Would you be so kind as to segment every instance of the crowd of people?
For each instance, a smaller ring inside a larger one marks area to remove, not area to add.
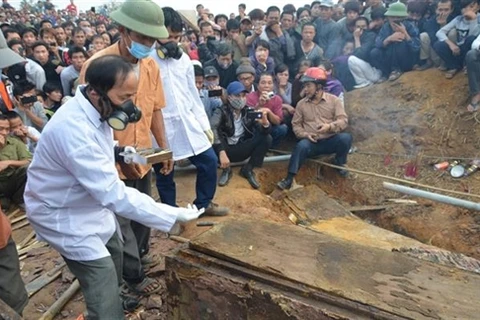
[[[173,234],[181,232],[183,222],[205,215],[224,216],[230,211],[212,202],[218,187],[227,185],[233,174],[231,163],[246,161],[239,172],[255,190],[260,188],[254,169],[262,166],[268,150],[277,147],[289,134],[298,138],[284,177],[277,185],[284,190],[291,188],[295,176],[307,158],[332,153],[341,177],[349,175],[345,167],[353,136],[346,132],[348,117],[344,105],[344,92],[398,79],[405,72],[436,68],[449,80],[463,70],[468,73],[471,99],[466,109],[474,113],[480,106],[480,8],[477,0],[416,0],[405,2],[360,1],[350,0],[334,4],[332,0],[316,1],[298,8],[291,4],[247,11],[245,4],[238,5],[238,15],[214,14],[199,3],[195,22],[169,7],[161,8],[150,0],[128,0],[114,11],[108,12],[107,7],[80,13],[73,0],[62,10],[48,0],[16,9],[4,0],[0,10],[0,66],[2,73],[0,84],[0,196],[4,210],[13,203],[26,208],[30,222],[39,236],[60,252],[82,286],[90,319],[100,319],[107,314],[124,315],[117,284],[125,283],[130,292],[147,296],[162,289],[158,281],[145,275],[145,268],[154,262],[149,253],[150,226]],[[177,208],[174,162],[192,164],[197,170],[195,207]],[[174,157],[151,166],[132,163],[123,158],[127,150],[153,148],[171,149]],[[5,216],[0,213],[0,253],[9,257],[6,268],[18,270],[18,261]],[[27,302],[24,288],[17,284],[10,287],[12,294],[6,299],[20,314]],[[163,207],[158,207],[151,198],[151,183],[153,173]],[[123,243],[115,235],[115,224],[110,219],[109,212],[114,213]],[[57,216],[58,208],[67,208],[70,220]],[[156,220],[150,216],[156,209],[164,215]],[[102,127],[114,129],[112,139]],[[97,219],[105,219],[105,225],[96,223]],[[4,287],[0,271],[0,289]]]

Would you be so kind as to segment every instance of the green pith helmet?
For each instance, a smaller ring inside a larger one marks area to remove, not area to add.
[[[169,34],[164,24],[164,17],[162,9],[157,4],[150,0],[126,0],[121,6],[121,7],[110,14],[110,18],[119,24],[130,30],[155,39],[164,38],[168,38]]]
[[[401,2],[397,2],[390,4],[390,5],[386,13],[385,12],[385,16],[396,17],[407,17],[408,15],[406,5]]]

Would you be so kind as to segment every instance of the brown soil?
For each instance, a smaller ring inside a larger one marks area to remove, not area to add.
[[[387,83],[355,91],[346,95],[347,111],[350,117],[350,129],[353,134],[358,151],[349,157],[349,167],[361,170],[403,178],[405,164],[420,152],[424,153],[417,182],[447,189],[480,194],[480,172],[459,180],[433,170],[431,164],[441,161],[445,157],[477,157],[480,140],[477,135],[480,119],[464,111],[467,103],[467,83],[465,75],[457,75],[454,80],[446,80],[440,72],[432,69],[422,73],[412,72],[404,75],[394,83]],[[480,259],[480,213],[419,199],[419,205],[415,206],[392,208],[379,212],[359,212],[359,216],[382,227],[439,247],[458,252]],[[230,219],[244,216],[270,220],[282,223],[290,223],[287,217],[289,212],[277,198],[275,183],[285,176],[287,162],[266,165],[263,169],[256,170],[263,187],[258,191],[252,190],[245,179],[238,176],[238,170],[228,186],[217,190],[216,202],[231,209]],[[382,189],[382,179],[353,173],[348,179],[339,178],[333,169],[310,164],[302,169],[297,178],[298,183],[304,185],[315,183],[331,197],[347,207],[352,206],[380,204],[390,198],[405,198],[399,194]],[[58,279],[32,297],[24,313],[25,319],[37,319],[69,285]],[[22,262],[23,278],[31,281],[33,272],[37,269],[45,273],[62,259],[52,250],[38,249]],[[129,319],[166,319],[165,304],[161,302],[165,297],[165,293],[142,301],[144,306]],[[195,175],[190,172],[178,172],[176,176],[179,206],[191,203],[194,198]],[[159,231],[152,239],[152,252],[160,257],[180,245],[165,238]],[[74,319],[84,308],[82,297],[78,294],[55,319]],[[187,225],[182,237],[191,238],[209,229],[204,227],[196,227],[194,223]],[[163,263],[151,271],[151,275],[163,282]],[[14,232],[14,239],[20,241],[30,230],[29,226]],[[391,165],[384,166],[384,156],[393,145]],[[203,218],[209,221],[221,220],[226,218]]]

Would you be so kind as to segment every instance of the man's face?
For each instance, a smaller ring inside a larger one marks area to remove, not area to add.
[[[115,86],[107,92],[108,97],[114,105],[121,105],[127,101],[133,99],[137,92],[138,83],[138,79],[134,72],[130,72],[130,74],[126,77],[124,81],[115,84]]]
[[[206,39],[209,37],[211,37],[215,36],[214,31],[212,26],[204,26],[201,31],[201,34],[205,40]]]
[[[321,14],[321,9],[320,4],[315,4],[311,9],[311,13],[312,17],[316,18],[320,16]]]
[[[404,19],[403,17],[387,17],[387,19],[392,28],[396,27],[395,26],[400,24],[403,23]]]
[[[472,2],[467,6],[461,9],[462,15],[466,16],[467,13],[473,13],[473,15],[476,15],[478,11],[479,7],[478,3],[476,2]]]
[[[220,29],[224,30],[226,29],[226,25],[227,21],[225,18],[221,17],[222,18],[217,19],[217,24],[222,28]]]
[[[232,39],[238,36],[240,32],[240,30],[238,29],[233,29],[227,32],[229,38]]]
[[[49,55],[48,50],[45,46],[41,45],[38,45],[33,51],[33,55],[35,59],[43,65],[44,65],[48,62],[49,58]]]
[[[29,91],[22,94],[23,95],[17,96],[15,97],[19,105],[26,109],[30,109],[34,104],[34,102],[23,104],[21,101],[22,98],[31,97],[36,96],[36,92],[35,89],[33,89]],[[42,47],[44,48],[43,45]]]
[[[416,22],[420,21],[420,20],[422,17],[422,15],[416,12],[412,12],[410,11],[409,10],[408,15],[409,20]]]
[[[271,26],[275,24],[278,24],[280,21],[280,12],[276,11],[271,11],[267,16],[267,23],[270,27]]]
[[[348,22],[354,21],[357,17],[358,19],[359,14],[358,12],[351,10],[349,10],[346,14],[347,23]]]
[[[164,38],[158,39],[158,42],[165,44],[169,42],[173,42],[177,45],[179,44],[182,37],[182,32],[178,32],[172,31],[170,27],[167,27],[168,33],[169,33],[169,37],[168,38]]]
[[[231,65],[233,60],[232,58],[232,54],[228,54],[223,56],[222,55],[218,56],[217,60],[218,60],[219,65],[227,66]]]
[[[91,26],[90,22],[89,22],[85,20],[83,22],[82,20],[79,24],[79,27],[83,28],[81,29],[87,28],[91,28]]]
[[[268,92],[273,91],[273,85],[274,85],[273,81],[273,77],[269,75],[262,75],[258,84],[258,90],[261,92]]]
[[[9,130],[11,134],[12,133],[17,130],[23,127],[24,126],[22,121],[20,117],[18,117],[16,118],[10,119],[8,120],[10,128]],[[1,123],[0,125],[1,127]]]
[[[304,26],[302,32],[302,39],[307,42],[313,41],[313,40],[315,36],[315,28],[312,26]]]
[[[242,73],[244,74],[239,74],[237,79],[242,83],[247,90],[250,90],[251,86],[253,83],[254,79],[254,75],[253,75],[249,73]]]
[[[197,9],[197,13],[199,16],[204,13],[204,8],[203,6],[199,6],[195,9]]]
[[[245,12],[245,8],[244,10],[243,6],[239,6],[238,8],[238,12],[241,14],[243,14]]]
[[[64,43],[66,39],[66,34],[64,29],[60,27],[55,29],[56,34],[56,38],[59,43]]]
[[[9,120],[5,119],[6,120],[0,120],[0,137],[1,135],[4,139],[9,135],[10,131],[10,127]]]
[[[72,36],[73,26],[68,26],[66,27],[65,28],[65,32],[67,37],[71,37]]]
[[[86,41],[86,37],[84,32],[82,31],[78,31],[73,37],[72,39],[75,46],[84,47]]]
[[[252,29],[252,22],[248,20],[245,20],[241,23],[240,28],[242,32],[244,32],[248,31]]]
[[[61,102],[62,96],[62,94],[60,90],[55,90],[50,93],[47,94],[47,97],[52,101],[57,102]]]
[[[10,32],[12,33],[8,33],[6,40],[7,42],[11,40],[21,40],[21,38],[19,34],[15,32]]]
[[[79,52],[72,54],[72,64],[77,71],[80,71],[83,65],[86,60],[86,58],[84,54],[80,52]]]
[[[51,46],[56,46],[56,39],[54,35],[49,33],[45,33],[47,34],[44,34],[42,40]]]
[[[52,28],[52,24],[49,22],[45,22],[42,24],[42,28]]]
[[[308,99],[313,99],[317,93],[317,86],[315,83],[311,82],[306,82],[308,83],[303,84],[303,92]]]
[[[292,28],[293,24],[293,15],[289,14],[283,14],[282,18],[281,19],[281,25],[284,30],[289,30]]]
[[[320,18],[323,20],[330,20],[333,14],[333,9],[329,7],[323,6],[321,6],[320,9]],[[313,14],[312,15],[313,17]]]
[[[97,34],[100,34],[106,32],[106,26],[103,24],[101,24],[97,26],[96,27]]]
[[[364,20],[359,20],[355,22],[355,29],[358,29],[367,30],[368,28],[367,22]]]
[[[25,57],[25,51],[24,47],[20,44],[15,44],[17,45],[13,45],[11,49],[18,54],[23,57]]]
[[[204,77],[202,76],[195,76],[195,83],[197,90],[201,90],[203,87],[204,81]]]
[[[439,2],[437,5],[436,11],[436,15],[439,16],[443,14],[445,17],[449,16],[452,12],[452,4],[451,2],[443,3]]]
[[[386,21],[382,18],[378,18],[371,21],[371,22],[375,24],[376,27],[374,28],[377,30],[381,29],[385,22]]]

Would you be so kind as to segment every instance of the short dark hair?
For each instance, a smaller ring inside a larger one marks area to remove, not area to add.
[[[264,20],[265,18],[265,14],[263,10],[259,9],[253,9],[253,10],[249,12],[248,16],[249,16],[251,20]]]
[[[17,45],[22,45],[22,47],[24,47],[23,42],[23,41],[17,39],[13,39],[9,41],[8,44],[7,44],[10,49],[14,46]]]
[[[44,35],[49,34],[54,36],[55,38],[55,32],[54,28],[41,28],[39,32],[40,39],[41,38],[45,37],[44,36]]]
[[[223,18],[228,21],[230,19],[224,14],[219,14],[215,16],[214,21],[217,25],[218,24],[218,20],[221,18]]]
[[[282,63],[280,64],[279,65],[275,67],[275,74],[283,73],[284,72],[289,70],[288,66],[285,64]]]
[[[473,3],[478,3],[478,0],[461,0],[460,5],[461,3],[461,9],[462,9]]]
[[[236,30],[240,29],[240,22],[236,19],[231,19],[227,21],[226,27],[227,31]]]
[[[207,21],[202,21],[204,22],[201,22],[199,26],[201,32],[204,29],[202,28],[208,27],[212,27],[213,30],[213,27],[211,23]]]
[[[203,68],[197,65],[194,65],[194,75],[195,77],[200,76],[204,77],[204,72]]]
[[[107,24],[103,21],[100,20],[96,22],[95,25],[97,27],[101,25],[105,25],[106,28]]]
[[[77,33],[82,32],[86,35],[86,33],[81,27],[77,27],[73,29],[72,32],[72,37],[76,35]]]
[[[48,50],[49,50],[49,46],[46,42],[39,40],[41,41],[37,41],[32,45],[31,49],[34,50],[35,50],[36,47],[43,46]]]
[[[310,4],[310,8],[313,8],[314,5],[321,5],[321,1],[314,1]]]
[[[0,114],[6,118],[2,119],[0,116],[0,120],[9,120],[19,118],[21,119],[20,115],[17,112],[13,111],[9,111],[4,114]]]
[[[261,39],[257,41],[255,45],[255,51],[258,47],[262,47],[265,48],[270,51],[270,47],[269,42],[263,39]]]
[[[50,94],[51,92],[58,91],[62,92],[63,95],[62,87],[59,84],[52,82],[47,81],[43,86],[42,89],[45,94]]]
[[[6,28],[3,32],[4,37],[7,38],[8,38],[8,34],[12,33],[16,33],[20,35],[18,30],[10,27],[11,28]]]
[[[8,119],[7,115],[0,113],[0,121],[8,121],[9,117]]]
[[[63,27],[65,30],[65,28],[70,27],[75,27],[75,24],[71,21],[67,21],[63,23],[62,22],[61,27]]]
[[[42,20],[39,24],[39,27],[40,29],[44,27],[42,26],[46,23],[50,23],[53,27],[53,24],[50,20],[46,19]]]
[[[29,33],[33,33],[36,38],[38,35],[38,33],[36,29],[32,28],[26,28],[22,30],[21,34],[20,34],[22,38],[23,38],[25,34]]]
[[[357,21],[361,21],[362,20],[366,22],[366,23],[368,27],[369,22],[368,18],[364,16],[360,16],[358,17],[354,20],[354,24],[356,24]]]
[[[205,7],[201,4],[197,4],[196,7],[197,10],[199,7],[203,7],[201,8]]]
[[[87,57],[88,59],[88,55],[84,48],[79,47],[77,46],[73,46],[73,47],[69,49],[68,54],[69,58],[72,59],[74,54],[78,53],[82,53],[86,59]]]
[[[169,27],[173,32],[182,32],[183,30],[183,22],[181,17],[180,14],[170,7],[163,7],[162,10],[164,15],[164,19],[165,27]]]
[[[259,79],[258,77],[259,81],[262,77],[267,76],[271,77],[273,79],[274,77],[271,73],[267,72],[263,72],[259,75]]]
[[[306,11],[308,12],[309,16],[311,16],[311,12],[309,8],[305,7],[301,7],[297,10],[296,14],[297,20],[303,12]]]
[[[380,8],[376,8],[372,9],[371,14],[371,20],[382,19],[384,19],[385,18],[386,8],[382,7],[378,7]]]
[[[225,56],[229,54],[231,54],[233,57],[233,50],[232,46],[226,43],[219,43],[216,49],[216,54],[219,56]]]
[[[277,12],[280,13],[281,11],[279,7],[275,6],[272,6],[268,7],[268,8],[266,12],[266,16],[267,16],[271,13],[273,12]]]
[[[22,96],[25,93],[36,89],[36,85],[26,80],[22,80],[17,82],[13,89],[13,95],[16,97]]]
[[[315,24],[314,24],[310,22],[303,24],[301,30],[303,33],[304,28],[308,26],[313,27],[315,30],[316,33],[316,29]]]
[[[283,7],[283,11],[282,15],[284,13],[291,14],[295,14],[296,10],[295,6],[292,4],[287,4]]]
[[[246,5],[243,3],[239,4],[238,7],[240,7],[244,9],[245,10],[246,9]]]
[[[347,13],[350,11],[353,11],[357,13],[360,13],[360,4],[358,1],[354,0],[353,1],[349,1],[344,4],[344,12]]]
[[[292,12],[283,11],[280,16],[280,19],[283,19],[284,15],[291,15],[292,17],[292,21],[295,17],[295,12],[296,11]]]
[[[88,67],[85,74],[85,80],[88,84],[88,85],[101,93],[105,94],[113,88],[118,81],[124,82],[128,75],[133,72],[133,68],[131,64],[121,56],[113,55],[106,55],[93,60]]]

